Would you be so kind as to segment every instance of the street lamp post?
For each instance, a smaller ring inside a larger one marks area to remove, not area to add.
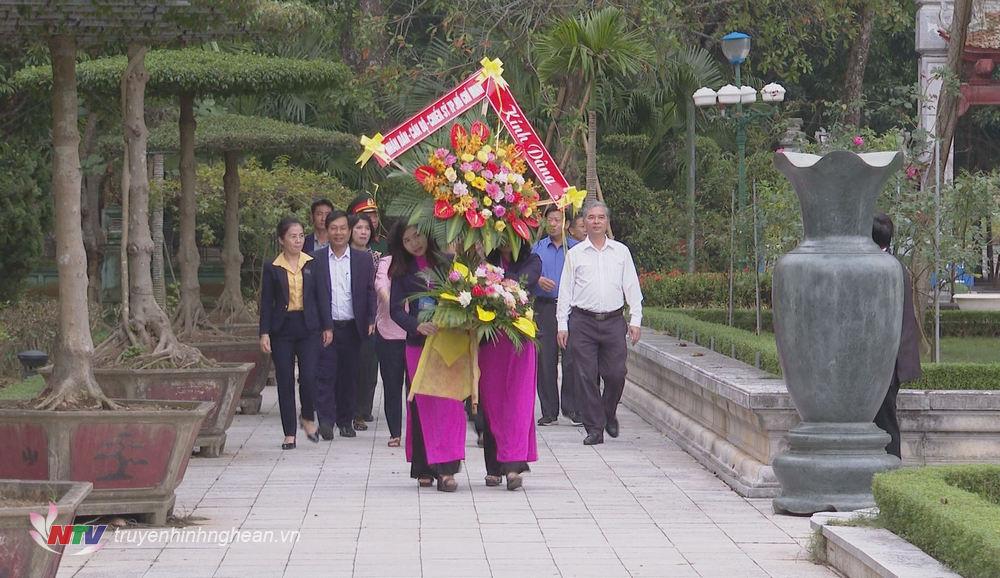
[[[746,208],[748,197],[746,171],[746,154],[747,128],[749,124],[759,119],[773,117],[775,110],[762,111],[744,110],[744,105],[757,103],[757,91],[752,87],[742,85],[742,77],[741,68],[751,49],[751,36],[741,32],[732,32],[722,37],[721,44],[723,54],[734,67],[736,85],[725,85],[717,91],[707,87],[700,88],[692,95],[695,103],[698,107],[721,106],[723,115],[735,124],[738,159],[738,207],[742,211]],[[780,84],[770,83],[760,90],[761,101],[767,104],[775,104],[784,101],[785,90]],[[725,106],[735,106],[735,113],[730,115],[726,111]]]

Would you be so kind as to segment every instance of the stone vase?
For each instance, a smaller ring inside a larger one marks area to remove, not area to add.
[[[773,469],[783,491],[772,503],[777,513],[809,514],[821,511],[848,511],[872,506],[871,482],[873,474],[899,466],[899,460],[884,451],[890,436],[872,423],[889,387],[900,340],[903,302],[903,269],[895,258],[881,251],[871,238],[876,201],[887,178],[901,166],[902,158],[898,152],[859,154],[838,150],[822,156],[796,153],[778,153],[774,164],[790,180],[800,201],[804,236],[797,248],[780,258],[773,273],[773,301],[775,334],[782,368],[789,392],[802,421],[789,432],[789,451],[773,459]]]

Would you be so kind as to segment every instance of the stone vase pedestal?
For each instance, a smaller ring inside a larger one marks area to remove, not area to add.
[[[773,277],[773,298],[775,336],[788,391],[803,422],[789,431],[790,450],[774,459],[773,470],[781,486],[781,495],[772,502],[776,513],[809,514],[821,511],[849,511],[872,506],[871,479],[875,473],[900,466],[899,460],[884,451],[890,436],[872,423],[889,387],[900,340],[903,302],[903,269],[893,256],[883,253],[870,237],[877,198],[888,177],[899,168],[903,160],[898,152],[859,154],[836,150],[823,156],[795,153],[778,153],[774,164],[791,181],[801,205],[804,238],[796,248],[778,260]]]

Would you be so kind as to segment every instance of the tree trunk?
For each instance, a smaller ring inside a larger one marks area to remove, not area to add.
[[[181,95],[179,99],[180,110],[179,131],[179,141],[180,155],[179,169],[181,186],[179,204],[179,249],[177,259],[179,264],[181,283],[179,305],[174,320],[178,334],[186,338],[191,337],[206,320],[206,314],[201,301],[200,284],[198,277],[200,262],[196,238],[196,218],[197,208],[195,188],[196,184],[195,137],[196,123],[194,115],[194,95]]]
[[[104,343],[98,352],[98,360],[105,363],[116,361],[139,369],[161,364],[170,367],[189,367],[203,361],[198,350],[178,342],[167,316],[154,299],[151,263],[154,246],[149,224],[149,183],[146,164],[148,131],[144,119],[144,93],[148,75],[144,63],[146,47],[130,43],[128,50],[129,66],[126,70],[123,122],[126,142],[126,163],[128,171],[130,209],[127,215],[128,237],[127,245],[129,277],[129,314],[116,336]],[[128,350],[135,348],[142,352],[136,355]]]
[[[101,280],[100,267],[103,256],[104,236],[100,223],[100,194],[104,171],[99,174],[82,174],[81,204],[83,240],[87,258],[88,294],[88,302],[96,306],[101,303]],[[97,142],[99,114],[89,109],[80,154],[81,158],[87,158],[94,151]]]
[[[943,175],[947,167],[955,130],[959,115],[960,93],[950,88],[947,76],[939,96],[936,117],[935,131],[940,141],[940,159],[934,159],[940,164]],[[955,79],[960,78],[962,65],[961,55],[964,49],[973,8],[973,0],[955,0],[954,7],[954,13],[949,38],[946,73]]]
[[[851,48],[845,82],[844,104],[848,107],[847,123],[859,127],[861,123],[861,102],[863,95],[864,76],[869,55],[874,25],[876,17],[873,6],[866,2],[859,15],[860,25],[859,35]]]
[[[241,289],[241,268],[243,260],[239,245],[239,198],[240,194],[239,153],[234,151],[224,152],[225,170],[223,182],[225,199],[223,255],[224,271],[224,287],[213,316],[217,319],[222,319],[226,324],[253,321],[245,305]]]
[[[154,245],[154,249],[152,257],[152,274],[154,293],[154,297],[158,305],[162,308],[166,308],[166,291],[163,253],[164,249],[164,202],[162,194],[156,196],[150,223]],[[164,179],[164,158],[162,153],[157,153],[152,156],[153,162],[150,171],[153,182],[157,183],[157,187],[162,187]]]
[[[686,105],[686,136],[688,152],[688,172],[687,179],[688,207],[688,232],[687,251],[688,273],[694,273],[696,269],[696,256],[695,252],[696,234],[696,128],[695,106],[693,100],[689,98]]]
[[[597,171],[597,112],[594,110],[589,110],[587,114],[588,120],[588,129],[586,159],[586,178],[587,194],[588,200],[597,199],[598,178]]]
[[[58,36],[49,40],[53,72],[52,103],[52,187],[55,203],[57,264],[59,279],[59,333],[54,354],[54,368],[48,386],[37,406],[40,410],[97,401],[102,407],[116,407],[100,390],[92,369],[93,343],[89,324],[87,268],[81,221],[81,184],[82,178],[79,152],[78,109],[75,67],[76,45],[73,36]]]

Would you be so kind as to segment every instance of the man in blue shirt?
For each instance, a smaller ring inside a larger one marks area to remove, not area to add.
[[[560,393],[557,370],[560,352],[557,342],[556,301],[559,290],[559,282],[565,261],[566,251],[577,243],[576,239],[568,238],[568,245],[564,241],[564,213],[554,205],[549,205],[544,212],[547,235],[534,244],[533,250],[542,260],[542,272],[536,289],[534,306],[535,318],[539,328],[540,353],[538,357],[537,390],[543,416],[537,422],[540,427],[557,423],[560,407]],[[577,406],[577,397],[574,384],[570,351],[562,351],[562,380],[561,397],[562,413],[578,425],[582,423]]]

